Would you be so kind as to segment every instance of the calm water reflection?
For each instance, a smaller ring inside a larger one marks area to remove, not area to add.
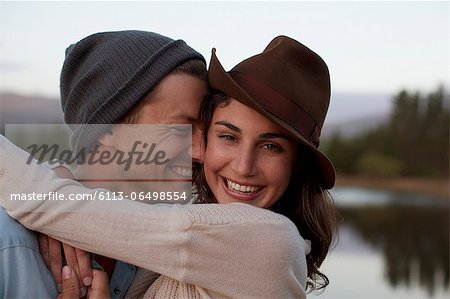
[[[318,298],[449,298],[449,203],[448,199],[442,199],[413,194],[373,191],[365,189],[347,188],[336,188],[332,193],[343,219],[340,227],[339,240],[322,268],[330,278],[331,284]]]

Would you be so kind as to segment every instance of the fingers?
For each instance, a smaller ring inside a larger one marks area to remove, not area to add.
[[[79,277],[79,273],[77,256],[76,253],[75,248],[67,244],[63,243],[62,244],[66,263],[75,271],[78,277]]]
[[[48,268],[50,269],[49,248],[49,244],[48,246],[49,239],[48,241],[48,236],[41,233],[37,233],[38,235],[39,249],[45,263]]]
[[[91,265],[91,262],[90,253],[87,252],[83,250],[76,248],[75,249],[76,255],[77,257],[80,276],[79,276],[85,286],[90,286],[92,282],[93,276]]]
[[[82,295],[86,294],[86,289],[83,282],[81,281],[81,277],[80,272],[81,274],[80,267],[80,261],[78,258],[77,249],[67,244],[63,243],[64,254],[66,261],[67,265],[69,265],[75,272],[80,281],[80,286]],[[83,259],[87,259],[83,256],[81,261],[88,264],[89,269],[90,267],[90,263],[89,258],[87,261]],[[83,274],[86,275],[86,272],[90,272],[90,271],[83,268],[85,273]],[[83,267],[87,267],[84,264]]]
[[[77,299],[80,297],[80,293],[79,284],[78,278],[74,270],[69,266],[65,266],[62,270],[62,292],[58,297],[58,299]]]
[[[93,274],[92,284],[90,289],[88,291],[88,298],[91,299],[97,299],[110,298],[109,293],[109,286],[108,277],[107,273],[102,271],[96,270],[92,270]]]
[[[48,248],[49,256],[50,270],[57,284],[58,291],[61,291],[62,287],[62,273],[61,275],[62,262],[61,243],[58,241],[50,237],[48,237]]]
[[[80,296],[83,297],[84,293],[80,293],[79,280],[77,276],[75,271],[69,266],[65,266],[62,270],[62,293],[56,299],[79,299]],[[109,285],[107,273],[102,271],[97,270],[93,270],[92,284],[88,291],[87,298],[92,299],[105,299],[110,298],[109,293]]]

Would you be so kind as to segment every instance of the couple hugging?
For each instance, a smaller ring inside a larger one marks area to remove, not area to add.
[[[182,41],[145,31],[119,31],[93,34],[68,47],[61,75],[61,100],[65,121],[72,130],[70,143],[74,152],[86,151],[88,157],[104,152],[129,149],[133,133],[123,129],[123,125],[131,125],[132,129],[151,124],[168,124],[169,129],[162,128],[157,137],[160,143],[176,139],[165,148],[168,160],[175,161],[180,157],[192,156],[192,163],[167,163],[154,172],[170,173],[171,180],[194,182],[192,201],[187,204],[144,204],[126,200],[110,202],[87,201],[82,203],[69,200],[56,207],[51,201],[11,201],[10,194],[18,193],[98,194],[99,190],[112,197],[125,190],[130,191],[131,180],[101,180],[113,173],[119,177],[128,175],[118,163],[95,164],[81,163],[71,172],[65,167],[47,167],[38,163],[26,163],[29,157],[4,137],[0,136],[0,296],[8,298],[57,298],[74,298],[85,295],[91,298],[305,298],[307,290],[325,287],[329,280],[319,269],[328,252],[335,228],[335,212],[328,190],[334,186],[335,174],[332,163],[318,150],[320,134],[330,100],[330,80],[327,65],[316,53],[297,41],[285,36],[275,37],[262,52],[244,60],[229,71],[225,71],[213,50],[208,70],[203,56]],[[132,174],[154,175],[152,165],[134,165]],[[152,184],[142,180],[138,189],[152,191]],[[61,248],[63,248],[67,265],[62,268]],[[188,147],[179,139],[193,141]]]

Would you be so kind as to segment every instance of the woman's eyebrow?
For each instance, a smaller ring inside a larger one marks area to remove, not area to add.
[[[267,139],[282,138],[287,140],[291,140],[291,139],[288,135],[279,133],[263,133],[258,136],[261,139]],[[222,125],[236,132],[241,133],[242,133],[242,130],[236,126],[228,122],[229,121],[221,120],[223,121],[218,121],[213,124],[218,125]]]
[[[213,124],[217,125],[221,125],[225,126],[231,130],[232,130],[236,132],[240,133],[242,132],[241,129],[230,123],[226,121],[218,121]]]
[[[277,133],[264,133],[259,135],[259,138],[264,139],[282,138],[284,139],[291,140],[291,139],[288,135]]]

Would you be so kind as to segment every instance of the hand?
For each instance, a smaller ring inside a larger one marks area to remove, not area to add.
[[[81,292],[80,294],[79,279],[74,270],[69,266],[65,266],[62,270],[62,293],[56,299],[77,299],[85,296]],[[87,293],[86,298],[91,299],[103,299],[110,298],[108,288],[109,288],[108,277],[106,273],[102,271],[96,270],[92,270],[93,275],[92,284]]]
[[[39,233],[38,238],[40,251],[47,266],[50,270],[57,284],[58,291],[61,291],[62,287],[62,278],[61,271],[63,263],[62,260],[62,253],[61,248],[63,248],[66,262],[72,269],[75,269],[76,275],[81,278],[80,283],[82,288],[90,286],[93,278],[91,266],[90,254],[82,250],[63,243],[48,236]]]
[[[90,254],[82,250],[63,243],[50,237],[39,233],[38,235],[40,251],[47,266],[50,270],[57,284],[59,292],[61,291],[62,285],[61,270],[63,265],[62,260],[61,243],[63,248],[66,261],[66,263],[74,269],[78,277],[80,277],[80,281],[85,287],[90,286],[92,280],[92,276]],[[54,169],[55,172],[60,178],[75,179],[71,171],[67,167],[59,166]]]
[[[68,179],[75,180],[75,178],[71,171],[67,168],[63,166],[58,166],[53,169],[57,176],[64,179]]]

